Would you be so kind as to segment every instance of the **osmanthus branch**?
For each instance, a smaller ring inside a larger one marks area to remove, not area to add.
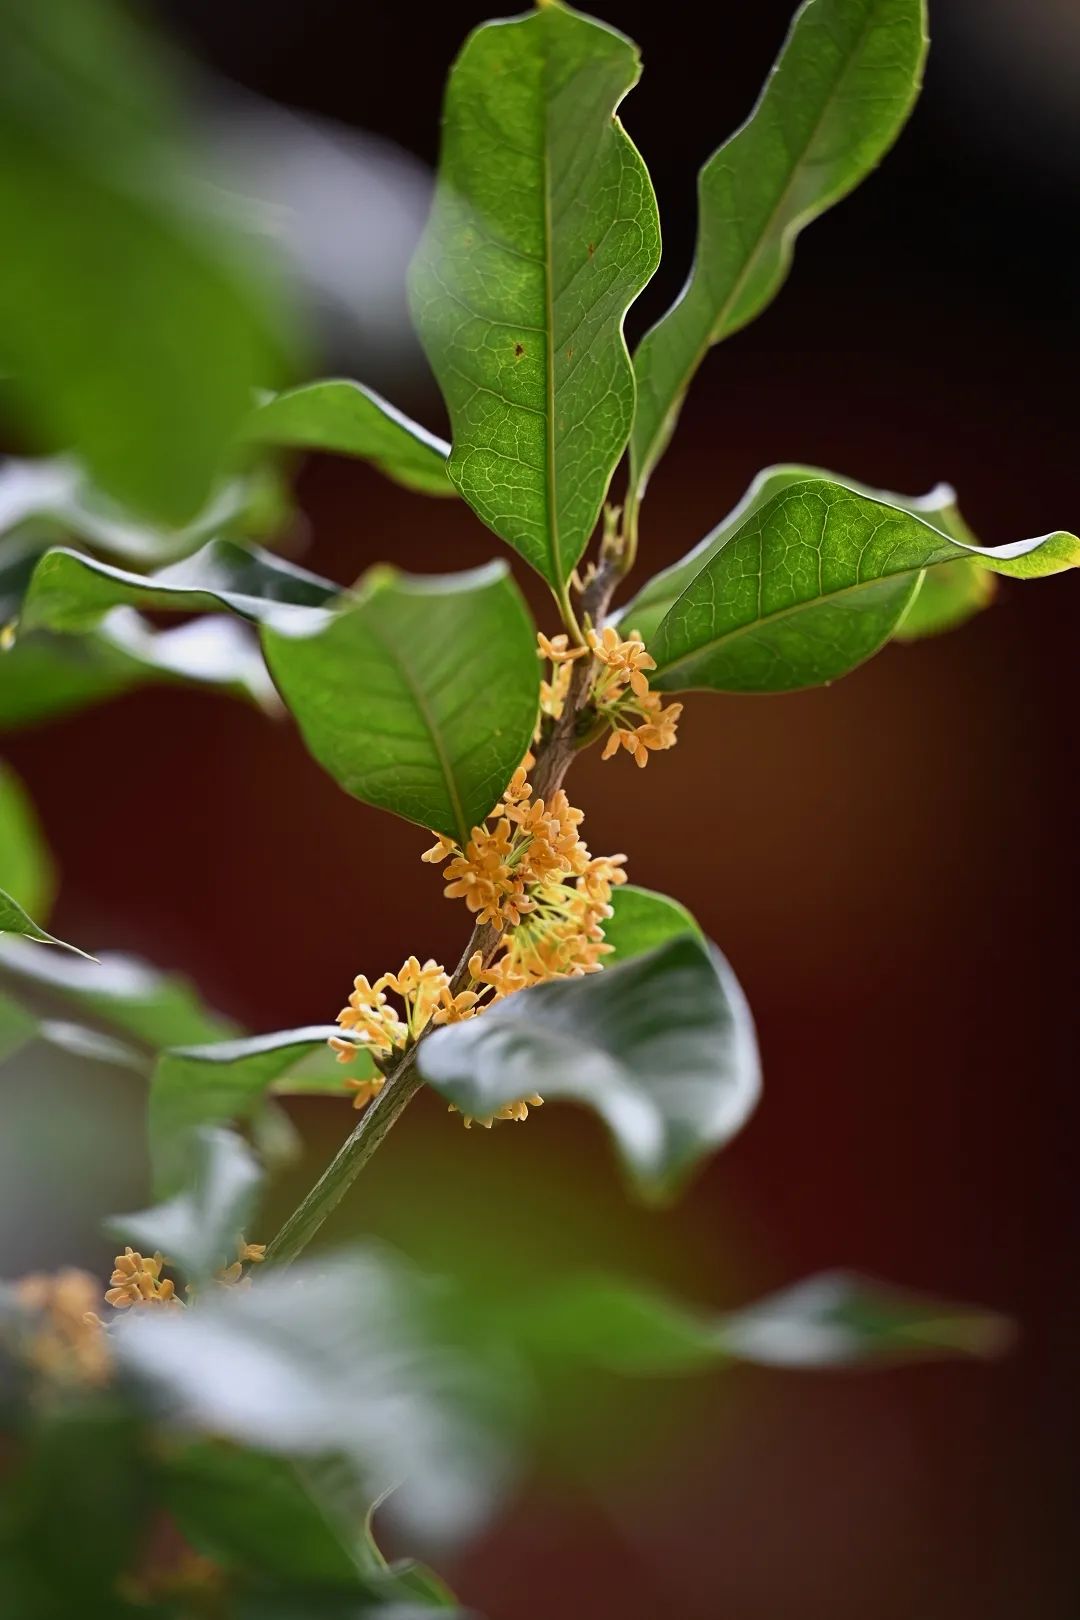
[[[266,1261],[285,1266],[298,1257],[321,1228],[423,1084],[416,1062],[417,1047],[425,1037],[424,1031],[387,1071],[384,1087],[366,1107],[358,1123],[321,1176],[267,1247]],[[589,693],[591,659],[585,658],[575,663],[562,714],[537,746],[530,777],[536,797],[547,799],[561,786],[568,769],[582,745],[578,722]],[[597,626],[602,625],[622,569],[618,555],[603,555],[597,571],[580,596],[582,617]],[[479,951],[486,965],[496,953],[501,935],[491,924],[476,926],[450,981],[452,995],[468,988],[471,978],[468,962]]]

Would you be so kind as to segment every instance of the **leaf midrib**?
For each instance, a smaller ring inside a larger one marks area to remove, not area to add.
[[[926,573],[926,566],[900,569],[892,573],[882,573],[873,579],[863,580],[759,616],[720,635],[713,637],[668,663],[658,665],[657,675],[665,675],[681,666],[737,639],[801,612],[813,611],[815,607],[830,603],[851,594],[870,589],[878,585],[902,582],[906,578]],[[759,569],[758,577],[759,597],[763,570]]]
[[[464,845],[468,838],[470,830],[466,823],[463,806],[450,759],[445,747],[441,731],[424,693],[398,643],[384,636],[376,618],[373,614],[371,626],[373,635],[399,670],[423,724],[429,735],[452,806],[458,839]]]

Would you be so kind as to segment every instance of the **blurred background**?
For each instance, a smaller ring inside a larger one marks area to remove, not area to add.
[[[627,1202],[598,1124],[570,1109],[547,1108],[524,1127],[466,1134],[431,1097],[419,1099],[327,1232],[327,1243],[374,1230],[426,1263],[505,1275],[610,1265],[717,1308],[836,1264],[1003,1309],[1022,1324],[1021,1346],[1008,1362],[849,1376],[740,1372],[689,1383],[582,1383],[534,1470],[488,1535],[444,1568],[462,1599],[498,1620],[585,1614],[592,1620],[1015,1620],[1071,1620],[1079,1598],[1070,1519],[1075,1431],[1076,922],[1075,697],[1080,587],[1071,576],[1001,591],[993,608],[954,636],[889,651],[833,689],[771,699],[689,698],[678,748],[643,771],[586,757],[572,783],[595,852],[626,851],[633,880],[683,898],[734,963],[758,1018],[767,1089],[756,1119],[671,1211],[647,1215]],[[907,131],[876,177],[801,239],[789,285],[773,308],[708,360],[644,507],[641,577],[680,555],[731,507],[763,464],[800,459],[908,493],[953,481],[966,517],[987,545],[1077,524],[1076,268],[1067,244],[1080,176],[1080,15],[1067,0],[936,0],[926,90]],[[424,834],[347,798],[305,753],[293,729],[221,696],[161,688],[4,739],[4,749],[34,797],[63,875],[53,928],[94,948],[131,950],[194,978],[207,1000],[254,1031],[333,1019],[354,974],[395,966],[409,953],[456,959],[464,920],[419,858]],[[483,6],[356,7],[343,0],[158,0],[142,7],[208,70],[193,90],[200,134],[221,176],[283,240],[306,292],[315,374],[354,374],[442,432],[441,406],[406,321],[402,274],[427,209],[444,71]],[[99,1217],[146,1198],[141,1082],[102,1070],[99,1085],[54,1053],[0,1100],[0,1271],[71,1261],[106,1269]],[[691,262],[696,167],[748,111],[786,30],[790,0],[723,1],[700,26],[682,10],[615,0],[592,9],[640,41],[647,71],[622,112],[652,171],[665,232],[665,264],[631,317],[635,336],[668,305]],[[413,498],[358,462],[316,456],[297,464],[299,510],[286,549],[341,583],[381,558],[418,572],[471,567],[500,549],[462,504]],[[303,1191],[352,1122],[344,1104],[295,1107],[306,1153],[278,1182],[264,1237]],[[519,569],[545,629],[553,614]]]

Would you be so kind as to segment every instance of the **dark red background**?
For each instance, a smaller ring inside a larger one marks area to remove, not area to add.
[[[425,1252],[424,1221],[463,1198],[498,1235],[505,1265],[613,1262],[719,1307],[836,1263],[1008,1311],[1022,1324],[1021,1347],[1008,1363],[849,1377],[748,1373],[718,1378],[655,1397],[672,1418],[665,1441],[633,1445],[644,1398],[629,1389],[616,1477],[541,1478],[452,1572],[462,1597],[496,1619],[685,1620],[1070,1620],[1078,1597],[1069,1515],[1076,1329],[1074,1172],[1077,847],[1075,755],[1077,584],[1006,585],[992,611],[955,636],[889,652],[833,689],[776,699],[690,698],[678,748],[638,774],[627,759],[587,759],[573,780],[594,850],[625,849],[634,879],[685,899],[737,967],[759,1021],[767,1088],[758,1117],[672,1213],[646,1216],[624,1202],[599,1128],[572,1110],[547,1109],[524,1129],[466,1138],[427,1100],[409,1115],[331,1236],[375,1226]],[[1077,182],[1076,130],[1005,53],[971,53],[970,9],[940,1],[926,95],[901,145],[866,189],[807,234],[782,300],[708,362],[644,509],[642,573],[679,555],[732,505],[759,466],[786,458],[816,462],[901,491],[953,480],[969,520],[987,544],[1077,523],[1074,262],[1064,245]],[[440,899],[418,831],[348,800],[305,754],[292,730],[226,700],[166,690],[138,695],[14,740],[8,751],[33,792],[65,875],[56,928],[187,970],[214,1002],[257,1030],[332,1018],[353,973],[395,965],[409,951],[456,957],[465,919]],[[444,66],[482,8],[188,1],[161,8],[203,57],[250,88],[395,138],[431,160]],[[598,10],[643,43],[647,77],[623,111],[658,183],[669,258],[642,310],[654,316],[680,284],[690,254],[694,166],[746,112],[787,21],[785,3],[720,4],[703,49],[686,8],[611,2]],[[305,562],[345,582],[382,557],[416,571],[469,567],[499,548],[463,506],[411,498],[359,465],[325,459],[304,466],[298,492],[314,538]],[[279,1194],[283,1208],[350,1122],[330,1103],[299,1115],[313,1150]],[[1017,7],[1014,27],[1049,38],[1057,12]],[[94,1238],[55,1233],[44,1247],[101,1258]],[[143,1177],[134,1126],[122,1139],[129,1182]],[[437,424],[435,396],[414,390],[402,402]]]

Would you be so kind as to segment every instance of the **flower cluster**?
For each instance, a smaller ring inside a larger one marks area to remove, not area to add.
[[[611,889],[625,880],[623,855],[593,858],[579,833],[583,815],[559,788],[546,799],[535,798],[527,773],[534,760],[528,754],[483,825],[475,827],[463,847],[441,834],[421,858],[430,864],[445,863],[445,895],[462,899],[481,925],[491,925],[497,933],[495,945],[473,951],[463,986],[455,991],[443,967],[411,957],[398,974],[385,974],[373,984],[361,976],[337,1020],[346,1034],[329,1042],[343,1063],[353,1060],[362,1046],[380,1063],[416,1040],[426,1025],[453,1023],[472,1017],[504,997],[545,980],[598,971],[607,950],[602,926],[611,913]],[[535,1095],[509,1103],[479,1123],[489,1127],[495,1119],[523,1121],[543,1100]],[[543,652],[565,668],[586,649],[567,649],[565,636],[541,640]],[[363,1107],[386,1083],[381,1073],[372,1079],[349,1080],[356,1107]],[[402,999],[401,1014],[386,1002],[388,989]]]
[[[683,706],[677,703],[664,706],[659,695],[650,691],[647,672],[656,667],[639,636],[632,631],[625,641],[611,625],[600,634],[590,629],[587,635],[589,649],[601,667],[592,689],[592,698],[598,714],[610,724],[611,731],[602,754],[607,760],[622,748],[630,753],[639,767],[646,766],[650,752],[668,749],[675,745],[677,725]]]
[[[29,1365],[46,1377],[63,1383],[96,1386],[107,1383],[112,1365],[104,1324],[93,1308],[99,1300],[99,1283],[91,1274],[70,1267],[55,1274],[36,1273],[24,1277],[14,1285],[14,1294],[22,1319],[21,1349]]]
[[[109,1287],[105,1295],[105,1301],[116,1309],[152,1306],[164,1308],[177,1308],[183,1306],[172,1280],[161,1276],[166,1263],[160,1251],[149,1258],[127,1246],[122,1254],[116,1257]]]

